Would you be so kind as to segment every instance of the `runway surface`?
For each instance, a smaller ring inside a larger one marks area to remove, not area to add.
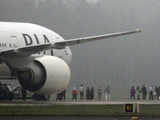
[[[93,117],[95,116],[91,117],[77,117],[67,116],[69,117],[63,116],[57,116],[59,117],[53,116],[17,116],[19,117],[15,116],[2,116],[4,117],[0,117],[0,120],[132,120],[129,116],[128,118],[122,117],[117,118],[111,117]],[[139,118],[136,120],[160,120],[160,118]]]
[[[125,103],[129,104],[127,103],[132,104],[136,103],[139,104],[160,104],[160,101],[159,100],[147,101],[141,100],[143,101],[133,101],[127,100],[129,101],[84,101],[70,102],[52,102],[49,104],[127,104]]]
[[[0,107],[1,115],[15,115],[13,116],[0,116],[0,120],[51,120],[130,120],[132,119],[127,117],[134,114],[126,113],[124,108],[124,104],[128,104],[129,103],[134,104],[134,102],[137,107],[136,111],[141,114],[137,114],[135,115],[144,116],[148,116],[145,118],[140,118],[136,120],[160,120],[160,118],[146,118],[150,116],[150,117],[154,116],[155,117],[160,116],[160,101],[107,101],[109,102],[101,101],[88,101],[64,102],[47,101],[49,102],[40,101],[36,102],[37,101],[15,101],[11,102],[6,102],[0,103]],[[18,115],[30,115],[28,116],[16,116]],[[124,117],[117,117],[117,116],[126,116]],[[49,116],[42,116],[44,115],[51,115]],[[116,116],[116,117],[111,118],[113,117],[110,116]],[[36,115],[34,116],[29,116],[31,115]],[[106,117],[101,117],[101,116],[105,116]],[[67,117],[63,116],[66,115]],[[36,116],[39,115],[41,116]]]
[[[96,104],[98,105],[103,104],[101,105],[106,104],[114,104],[112,105],[116,104],[114,105],[119,104],[136,104],[134,103],[139,104],[160,104],[160,100],[156,100],[150,101],[146,100],[145,102],[144,100],[138,101],[129,101],[131,100],[125,101],[37,101],[29,100],[25,101],[21,100],[18,101],[18,100],[14,101],[9,101],[5,102],[7,101],[0,102],[0,105],[8,105],[17,104],[21,105],[20,104],[37,105],[41,104],[42,106],[45,105],[49,105],[60,104],[65,105],[80,104],[85,104],[83,105],[88,104],[94,104],[92,105]]]

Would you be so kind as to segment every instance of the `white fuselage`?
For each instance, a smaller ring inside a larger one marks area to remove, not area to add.
[[[0,58],[0,62],[2,63],[6,63],[9,67],[12,72],[12,74],[14,70],[18,79],[23,88],[30,91],[46,94],[51,94],[62,91],[63,90],[68,86],[71,74],[70,69],[68,65],[71,61],[72,59],[72,55],[71,51],[69,47],[66,47],[62,49],[53,49],[53,48],[43,51],[25,56],[24,54],[28,52],[28,53],[32,52],[32,49],[27,50],[20,55],[14,55],[14,54],[6,56],[1,55]],[[0,51],[7,51],[11,49],[13,50],[14,49],[16,54],[16,49],[28,47],[32,46],[35,47],[38,45],[49,44],[54,44],[55,42],[64,41],[64,40],[61,36],[54,32],[44,27],[37,25],[29,23],[24,23],[4,22],[0,22]],[[2,68],[1,66],[1,69],[5,69],[4,67]]]
[[[23,23],[5,22],[0,22],[0,50],[4,49],[13,48],[19,48],[27,46],[32,46],[40,44],[53,43],[59,41],[64,41],[64,40],[61,36],[54,32],[44,27],[37,25],[29,23]],[[54,49],[48,50],[41,52],[41,54],[45,54],[53,56],[56,56],[64,60],[69,64],[70,63],[72,59],[72,55],[71,51],[69,47],[67,47],[63,49]]]

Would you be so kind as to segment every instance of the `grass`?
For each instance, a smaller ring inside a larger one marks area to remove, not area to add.
[[[113,105],[102,105],[86,104],[64,105],[59,104],[45,105],[37,105],[15,104],[0,104],[0,115],[37,115],[48,115],[57,116],[61,115],[66,116],[104,116],[131,116],[135,115],[142,116],[160,116],[160,105],[140,105],[140,113],[126,113],[124,110],[124,105],[120,104],[118,105],[111,104]]]
[[[79,115],[77,116],[86,115],[115,115],[121,113],[123,113],[122,105],[42,105],[44,106],[38,105],[5,105],[1,105],[0,108],[0,115]]]

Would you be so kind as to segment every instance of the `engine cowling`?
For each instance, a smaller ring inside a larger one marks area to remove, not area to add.
[[[39,57],[37,58],[25,68],[22,70],[18,71],[18,77],[19,81],[23,88],[24,88],[30,91],[45,94],[52,94],[56,92],[58,92],[64,89],[68,86],[71,74],[69,66],[67,65],[65,61],[57,57],[51,56],[42,56],[44,57]]]

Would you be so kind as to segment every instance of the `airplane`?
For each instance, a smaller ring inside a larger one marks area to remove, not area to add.
[[[46,94],[49,95],[60,92],[67,88],[70,80],[71,75],[71,71],[69,65],[72,59],[72,55],[71,51],[69,47],[75,45],[94,41],[104,39],[115,37],[132,34],[137,33],[142,31],[138,29],[128,31],[105,34],[101,35],[78,38],[66,40],[55,32],[45,27],[36,24],[30,23],[6,22],[0,22],[0,64],[4,64],[8,66],[9,70],[12,72],[12,76],[15,76],[18,80],[21,86],[25,89],[34,93]],[[1,71],[3,68],[1,66]]]

